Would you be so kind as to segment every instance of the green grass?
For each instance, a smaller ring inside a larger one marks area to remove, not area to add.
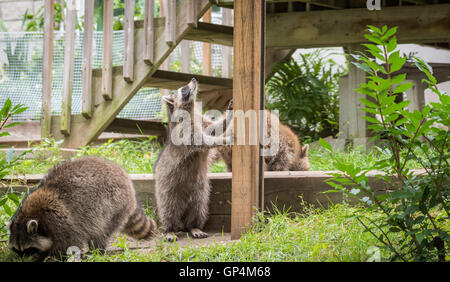
[[[149,139],[109,141],[101,145],[95,146],[85,146],[78,150],[75,157],[91,155],[99,156],[114,161],[123,167],[130,173],[153,173],[154,164],[162,147],[153,138]],[[23,160],[17,166],[13,167],[13,171],[18,174],[33,174],[46,173],[51,167],[64,160],[57,141],[47,140],[35,147],[41,150],[34,159]],[[373,164],[382,158],[382,154],[374,150],[364,150],[357,148],[348,152],[338,151],[333,153],[333,157],[350,163],[351,162],[356,164],[360,167],[367,167]],[[324,150],[315,148],[310,148],[309,153],[309,157],[312,171],[324,171],[335,170],[333,163],[333,159]],[[224,162],[220,161],[212,165],[209,172],[226,172],[226,166]],[[414,161],[408,161],[407,168],[420,168],[419,164]],[[50,158],[45,152],[51,152]]]
[[[156,238],[156,246],[153,250],[139,251],[129,249],[129,244],[125,236],[119,236],[113,246],[123,250],[112,254],[102,254],[94,249],[84,260],[88,261],[184,261],[271,261],[365,261],[369,259],[368,249],[378,243],[372,235],[363,231],[363,227],[354,219],[350,215],[354,213],[357,208],[342,204],[337,204],[325,210],[306,206],[302,214],[277,211],[269,216],[259,216],[259,221],[250,232],[242,236],[240,240],[226,243],[207,246],[190,245],[182,247],[176,243],[167,243],[160,238]],[[6,242],[1,242],[0,247],[0,261],[18,261],[19,259],[7,249]],[[381,259],[385,256],[384,250],[381,249]],[[374,217],[374,214],[366,214],[366,216]],[[1,210],[0,218],[4,219]]]
[[[263,223],[258,223],[252,231],[242,237],[240,241],[214,246],[195,246],[181,247],[175,243],[171,244],[165,243],[158,239],[155,250],[148,252],[140,252],[128,249],[128,243],[125,237],[118,237],[116,244],[123,252],[107,255],[102,255],[98,252],[94,252],[85,259],[89,261],[365,261],[370,257],[367,253],[369,247],[377,245],[377,241],[371,234],[363,232],[363,228],[354,218],[348,217],[357,209],[344,204],[333,206],[326,210],[320,210],[309,207],[301,214],[289,214],[281,211],[263,218]],[[114,142],[110,141],[98,146],[87,146],[77,150],[76,157],[91,155],[100,156],[113,161],[124,167],[130,173],[153,173],[153,167],[161,148],[153,139],[142,139],[140,140],[122,140]],[[311,148],[309,153],[311,165],[311,170],[334,170],[333,158],[337,158],[348,162],[352,162],[364,168],[383,158],[379,152],[356,149],[349,152],[335,152],[332,158],[320,149]],[[57,141],[48,140],[36,147],[43,150],[32,159],[22,161],[12,169],[15,174],[29,174],[46,173],[51,167],[64,160]],[[10,218],[2,208],[0,214],[0,261],[19,260],[6,247],[7,231],[3,223]],[[227,170],[224,162],[218,162],[211,167],[210,172],[223,172]],[[147,207],[146,211],[149,216],[156,218],[154,207]],[[10,208],[13,212],[16,207],[13,201],[7,201]],[[411,161],[408,165],[412,168],[419,166]],[[369,217],[375,217],[377,214],[364,214]],[[51,152],[50,156],[44,152]]]

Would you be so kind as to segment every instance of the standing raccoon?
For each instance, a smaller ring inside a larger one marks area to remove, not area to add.
[[[98,157],[84,157],[64,162],[51,169],[41,184],[24,199],[11,220],[7,225],[10,231],[9,241],[9,247],[20,256],[36,256],[39,261],[48,256],[64,256],[70,246],[75,246],[79,248],[90,247],[105,250],[109,240],[115,232],[123,232],[137,239],[149,239],[157,227],[153,220],[146,217],[141,206],[136,200],[134,187],[126,171],[116,164]]]
[[[189,84],[181,88],[175,93],[163,97],[163,101],[166,103],[168,112],[168,132],[165,145],[161,152],[155,165],[155,193],[160,221],[164,229],[166,240],[173,241],[175,237],[173,233],[184,230],[189,231],[193,238],[202,238],[207,237],[207,233],[203,232],[202,229],[207,219],[210,190],[209,182],[207,178],[209,149],[218,145],[217,144],[231,143],[231,136],[215,136],[215,132],[205,133],[200,129],[205,127],[203,118],[195,114],[194,107],[198,86],[197,81],[193,78]],[[181,126],[180,122],[174,121],[173,115],[180,112],[188,113],[190,120],[190,131],[186,137],[191,143],[187,145],[182,144],[176,145],[172,139],[172,134],[176,126]],[[231,118],[231,114],[229,120],[222,119],[213,123],[225,127]],[[202,140],[201,144],[196,144],[195,140]],[[194,122],[199,118],[201,122]],[[211,121],[205,121],[209,125]]]

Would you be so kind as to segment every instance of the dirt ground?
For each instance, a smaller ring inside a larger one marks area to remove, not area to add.
[[[199,239],[194,239],[190,237],[188,233],[184,232],[180,232],[176,234],[178,238],[176,242],[180,247],[189,246],[187,245],[207,246],[217,244],[224,244],[231,241],[231,237],[230,233],[209,233],[209,236],[207,238]],[[157,242],[164,244],[175,244],[165,240],[162,234],[157,234],[152,240],[146,241],[137,241],[131,238],[128,238],[129,246],[130,249],[143,251],[144,252],[150,251],[155,247]],[[110,245],[109,250],[113,252],[122,250],[120,248]]]

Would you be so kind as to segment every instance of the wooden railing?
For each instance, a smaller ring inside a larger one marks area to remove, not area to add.
[[[197,0],[161,0],[158,5],[154,0],[145,0],[143,28],[143,40],[135,40],[135,0],[125,0],[123,23],[124,42],[122,74],[125,86],[137,83],[144,78],[137,71],[136,65],[138,60],[152,68],[160,67],[164,70],[169,70],[169,58],[164,55],[165,61],[161,62],[161,39],[166,43],[166,47],[173,48],[180,43],[181,51],[181,72],[191,73],[191,52],[192,44],[187,40],[183,40],[184,33],[179,30],[181,25],[176,23],[182,21],[190,28],[196,28],[199,15]],[[93,104],[98,104],[100,98],[103,102],[114,101],[116,93],[118,80],[112,85],[117,75],[113,70],[113,35],[114,13],[113,0],[103,0],[103,43],[101,77],[101,82],[94,82],[92,64],[93,60],[94,12],[94,1],[86,0],[84,4],[84,10],[82,76],[82,97],[81,114],[86,121],[92,119],[96,108]],[[75,0],[67,0],[65,21],[64,66],[61,116],[59,120],[59,132],[66,136],[71,134],[72,95],[76,34],[77,13]],[[54,0],[45,0],[44,42],[42,104],[41,137],[49,137],[52,132],[54,133],[56,124],[51,125],[51,101],[53,52],[54,14]],[[203,43],[203,75],[212,75],[211,58],[211,43]],[[222,73],[222,77],[231,77],[231,47],[224,46]],[[224,9],[223,17],[223,24],[232,25],[232,12],[228,9]],[[155,10],[160,10],[160,17],[165,17],[163,34],[157,25],[158,21],[155,17]],[[211,9],[203,17],[204,22],[211,22]],[[177,8],[183,3],[182,12],[178,11],[178,16],[183,15],[183,19],[177,19]],[[141,42],[142,46],[135,46],[136,42]],[[134,52],[143,52],[138,55]]]

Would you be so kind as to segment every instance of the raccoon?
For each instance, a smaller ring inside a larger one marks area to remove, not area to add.
[[[277,116],[273,114],[270,114],[267,120],[268,124],[267,129],[267,136],[270,137],[270,127],[273,120],[277,119],[279,123],[279,148],[277,153],[273,156],[268,156],[264,157],[264,171],[304,171],[309,170],[310,167],[308,155],[309,145],[302,146],[297,136],[290,128],[279,121]],[[221,159],[224,161],[227,167],[228,171],[232,172],[232,151],[231,146],[222,146],[211,151],[209,158],[210,163],[213,163]],[[266,148],[272,144],[268,144]]]
[[[208,166],[208,156],[210,148],[215,147],[217,143],[231,143],[232,136],[216,136],[214,131],[209,134],[203,132],[199,128],[211,124],[211,121],[200,118],[201,123],[195,122],[197,117],[194,108],[195,101],[198,90],[198,82],[193,78],[189,84],[181,88],[175,93],[162,97],[167,106],[169,120],[168,125],[168,132],[165,145],[161,151],[155,166],[155,193],[159,218],[164,230],[165,236],[168,241],[173,241],[176,237],[174,233],[180,231],[188,231],[194,239],[207,237],[207,233],[202,231],[208,215],[208,207],[210,191],[210,186],[207,178]],[[172,116],[176,110],[184,110],[189,113],[191,120],[191,132],[189,137],[192,143],[199,137],[203,140],[202,145],[175,145],[170,134],[179,123],[172,121]],[[221,125],[224,129],[231,119],[232,116],[215,121],[216,125]]]
[[[82,157],[70,161],[66,161],[52,168],[38,187],[25,197],[16,212],[7,225],[10,231],[8,243],[10,248],[20,256],[32,256],[36,259],[41,261],[48,256],[64,258],[68,248],[74,246],[81,250],[87,247],[97,248],[104,251],[112,235],[117,231],[125,233],[137,239],[149,239],[156,230],[156,224],[153,220],[146,217],[135,196],[133,185],[126,171],[116,164],[98,157]]]

